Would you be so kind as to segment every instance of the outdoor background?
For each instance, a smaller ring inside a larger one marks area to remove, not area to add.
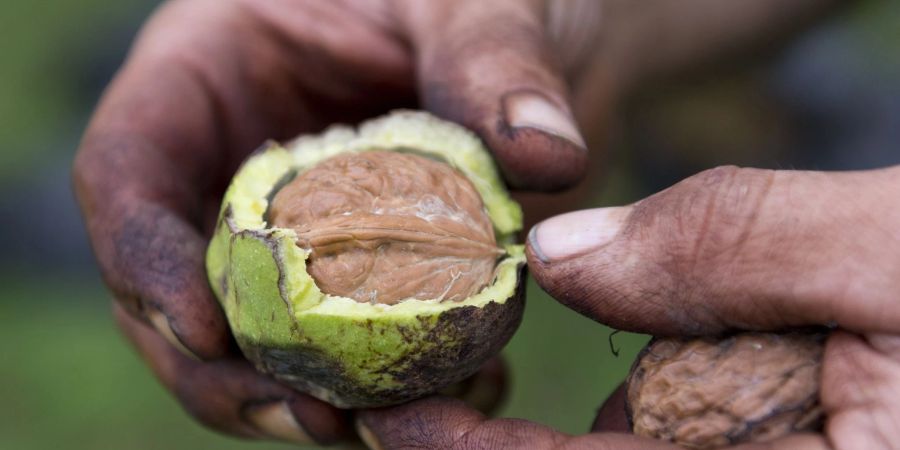
[[[0,8],[0,268],[0,449],[284,449],[285,445],[246,442],[217,435],[194,423],[155,381],[111,325],[108,294],[100,282],[70,189],[69,167],[81,133],[100,92],[122,60],[136,29],[156,4],[148,0],[2,0]],[[900,2],[862,2],[847,13],[809,31],[760,64],[753,64],[648,90],[630,102],[618,126],[607,189],[593,196],[592,206],[631,202],[700,170],[724,163],[761,167],[831,169],[867,168],[900,163]],[[524,324],[505,352],[513,371],[511,396],[501,414],[539,421],[571,433],[585,432],[604,397],[619,383],[646,337],[622,334],[612,337],[619,356],[610,351],[610,331],[558,305],[531,283]]]

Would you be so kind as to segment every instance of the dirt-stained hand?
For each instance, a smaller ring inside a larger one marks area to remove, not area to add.
[[[74,167],[75,188],[105,281],[115,295],[118,322],[166,386],[202,422],[222,431],[242,435],[330,443],[348,434],[344,413],[258,376],[236,350],[223,315],[208,286],[203,263],[207,239],[225,186],[241,160],[266,139],[285,139],[338,122],[354,122],[400,107],[421,107],[470,127],[490,146],[509,184],[520,189],[555,190],[574,184],[584,175],[587,157],[584,140],[572,118],[570,100],[576,97],[589,113],[609,108],[617,87],[599,88],[590,80],[603,79],[610,86],[623,86],[646,73],[661,73],[786,28],[831,0],[813,0],[785,6],[774,0],[740,2],[746,27],[730,27],[727,22],[705,20],[714,1],[698,0],[669,15],[674,3],[659,0],[635,10],[625,1],[458,0],[454,1],[375,0],[309,1],[279,0],[174,0],[165,3],[142,30],[126,62],[102,98],[82,142]],[[716,40],[705,39],[703,30],[720,35]],[[677,17],[681,26],[664,27]]]
[[[508,180],[519,188],[556,189],[575,183],[583,174],[587,154],[568,107],[568,91],[543,26],[544,5],[538,2],[512,1],[485,2],[349,1],[323,2],[283,0],[260,1],[180,0],[165,3],[142,30],[127,60],[104,95],[84,137],[74,167],[75,186],[104,279],[115,295],[118,322],[162,381],[201,423],[237,435],[332,443],[353,432],[341,411],[292,391],[255,372],[235,348],[223,314],[209,288],[204,267],[205,248],[225,185],[246,155],[268,139],[286,139],[339,122],[355,122],[401,107],[421,106],[472,128],[492,147]]]
[[[823,361],[820,399],[827,421],[822,435],[806,434],[740,448],[798,449],[892,449],[900,439],[900,328],[900,211],[894,206],[900,195],[900,167],[861,172],[832,173],[746,169],[723,167],[703,172],[631,206],[578,211],[549,219],[534,227],[528,241],[529,268],[541,286],[562,303],[597,321],[626,330],[661,335],[712,335],[735,329],[768,330],[821,325],[838,327],[827,340]],[[661,443],[614,432],[626,431],[622,390],[617,391],[600,410],[592,434],[571,437],[533,423],[509,419],[489,420],[451,399],[430,399],[391,409],[361,413],[359,420],[363,435],[386,448],[432,447],[453,448],[671,448]]]

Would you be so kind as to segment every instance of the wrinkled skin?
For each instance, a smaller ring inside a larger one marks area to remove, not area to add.
[[[733,329],[775,330],[790,327],[830,324],[838,328],[827,338],[822,363],[820,400],[827,419],[822,434],[800,434],[763,444],[745,445],[737,448],[820,450],[891,449],[900,441],[900,278],[900,210],[894,207],[900,195],[900,167],[861,172],[821,172],[778,171],[724,167],[703,172],[631,206],[574,212],[546,220],[533,229],[528,242],[529,269],[540,285],[562,303],[597,321],[627,330],[660,335],[714,335]],[[623,393],[617,390],[600,411],[591,434],[572,437],[535,424],[509,419],[489,420],[451,399],[426,399],[387,411],[363,413],[363,424],[385,448],[429,447],[428,443],[454,442],[453,448],[512,447],[528,442],[531,447],[676,449],[672,445],[616,433],[628,430],[623,417]]]
[[[553,190],[576,184],[588,167],[580,136],[569,118],[571,111],[592,130],[587,142],[599,144],[616,100],[644,80],[686,69],[797,29],[835,2],[827,0],[733,2],[725,9],[715,0],[670,1],[656,0],[632,8],[629,1],[408,1],[178,0],[165,3],[142,30],[127,60],[101,100],[85,134],[74,165],[75,189],[105,281],[114,294],[117,322],[162,382],[199,421],[220,431],[243,436],[329,443],[351,435],[346,414],[256,374],[235,349],[224,317],[207,284],[202,259],[223,189],[241,160],[266,139],[285,139],[338,122],[354,122],[402,106],[419,106],[473,129],[491,148],[509,184],[520,189]],[[877,349],[892,345],[889,339],[866,343],[848,334],[837,341]],[[553,198],[555,209],[525,204],[535,218],[572,204]],[[535,425],[503,422],[533,430],[545,430]],[[496,386],[500,376],[480,376]],[[642,329],[642,318],[635,319],[634,329]]]

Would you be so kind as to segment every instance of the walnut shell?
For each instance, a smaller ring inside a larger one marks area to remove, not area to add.
[[[447,164],[417,155],[386,151],[373,151],[340,155],[323,161],[300,175],[278,191],[272,202],[269,215],[274,226],[295,229],[300,247],[311,250],[308,271],[322,291],[329,294],[352,298],[360,302],[391,304],[410,298],[458,301],[471,297],[491,281],[498,257],[505,253],[496,243],[493,227],[478,192],[467,178]]]
[[[813,430],[821,426],[822,414],[818,398],[820,372],[826,334],[822,332],[807,332],[771,333],[745,332],[722,338],[656,338],[642,351],[632,368],[627,385],[626,410],[634,434],[668,441],[690,448],[715,448],[739,443],[769,441],[796,431]]]

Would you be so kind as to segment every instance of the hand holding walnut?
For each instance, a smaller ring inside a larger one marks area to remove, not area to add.
[[[333,2],[184,0],[164,4],[141,33],[128,60],[103,97],[81,144],[74,171],[76,190],[105,281],[114,293],[119,324],[169,390],[204,424],[236,435],[332,443],[348,434],[344,413],[260,376],[236,352],[223,315],[206,282],[202,258],[225,184],[248,153],[266,139],[285,139],[338,122],[356,122],[394,108],[416,104],[475,130],[494,152],[507,181],[517,188],[550,190],[572,185],[583,175],[587,153],[570,111],[570,89],[594,125],[621,92],[641,78],[670,71],[793,26],[791,20],[772,20],[766,11],[778,10],[782,19],[803,16],[828,0],[787,5],[771,0],[761,9],[757,0],[742,2],[750,27],[729,27],[726,21],[704,20],[714,1],[696,0],[691,8],[679,2],[679,14],[669,14],[666,1],[635,9],[623,1],[607,2],[601,15],[597,1],[353,1]],[[659,29],[677,30],[662,41],[673,51],[659,52]],[[660,21],[688,22],[686,27],[659,27]],[[675,58],[631,58],[660,53]],[[682,28],[694,30],[701,38],[676,31]],[[713,42],[702,37],[710,32],[720,37]]]
[[[117,300],[115,311],[120,325],[161,380],[198,420],[218,430],[243,436],[329,443],[349,436],[345,413],[260,375],[236,351],[225,318],[207,283],[203,258],[224,188],[242,160],[267,139],[285,140],[338,122],[352,123],[423,100],[423,107],[476,130],[492,148],[508,181],[521,188],[556,189],[573,184],[581,177],[588,154],[570,114],[562,70],[546,58],[553,52],[542,21],[543,5],[538,2],[456,2],[354,1],[334,2],[186,0],[164,4],[141,33],[127,61],[103,97],[85,135],[75,163],[75,185],[102,273]],[[502,32],[490,24],[503,22]]]
[[[831,173],[757,170],[726,167],[704,172],[631,206],[581,211],[551,218],[534,228],[529,239],[529,267],[541,286],[567,306],[598,321],[622,329],[658,335],[714,335],[731,330],[768,330],[825,325],[837,327],[828,337],[822,358],[820,400],[826,420],[822,434],[802,434],[741,448],[801,449],[892,449],[900,439],[900,302],[896,301],[900,286],[900,213],[894,205],[900,196],[900,167],[864,172]],[[600,412],[592,434],[572,438],[531,422],[486,419],[449,400],[434,399],[375,414],[362,415],[364,425],[387,447],[402,447],[425,436],[436,441],[464,435],[460,448],[492,445],[579,448],[672,448],[668,443],[601,431],[625,431],[623,391],[617,391]],[[714,391],[731,383],[695,368],[712,385],[684,401],[701,401],[703,392]],[[803,339],[791,344],[812,359],[819,352],[810,340]],[[665,358],[682,350],[677,347],[655,349],[656,358]],[[754,339],[731,344],[765,349],[765,340]],[[790,364],[790,356],[783,354],[771,362],[780,367]],[[772,388],[782,388],[800,372],[791,372]],[[715,349],[700,346],[684,350],[702,355]],[[689,375],[693,369],[683,365],[672,373]],[[735,407],[753,408],[753,398]],[[729,373],[728,366],[719,365],[720,373]],[[797,371],[810,367],[799,361]]]

